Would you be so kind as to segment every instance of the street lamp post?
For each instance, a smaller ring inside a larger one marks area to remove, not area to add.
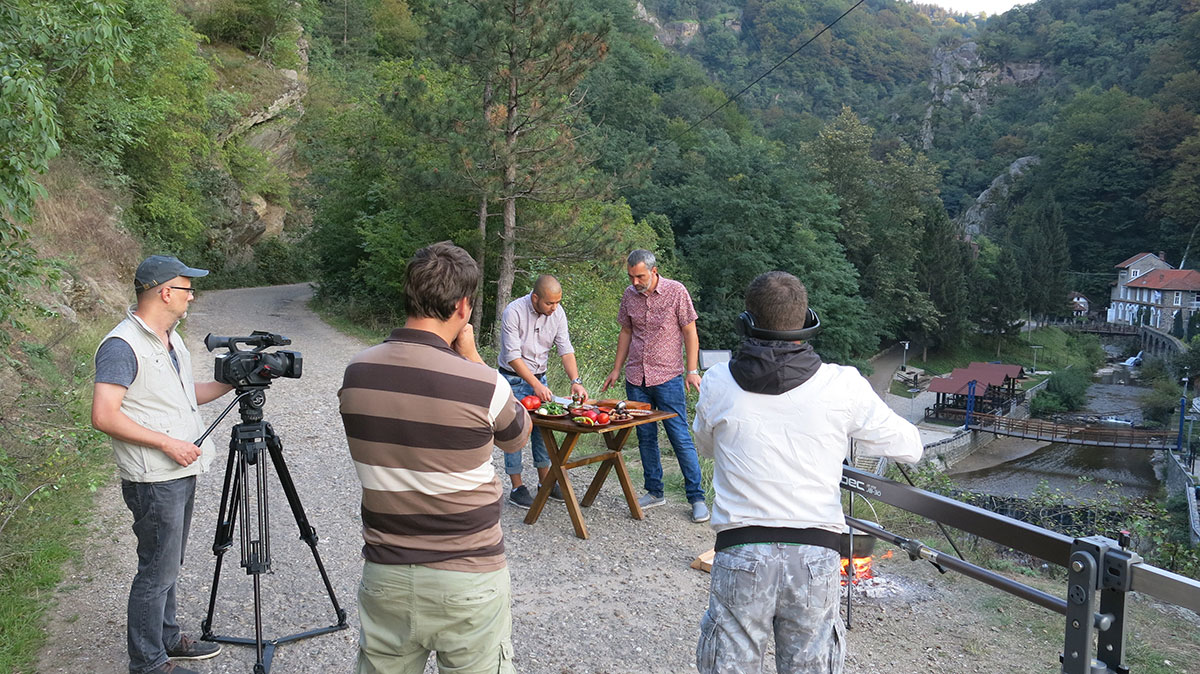
[[[1036,363],[1038,351],[1039,350],[1045,347],[1041,345],[1031,345],[1033,352],[1033,372],[1032,374],[1036,375]]]
[[[900,370],[902,372],[906,372],[906,361],[907,351],[909,347],[910,341],[901,341],[903,348],[902,364]]]

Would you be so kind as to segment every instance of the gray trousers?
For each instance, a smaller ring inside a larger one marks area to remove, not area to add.
[[[149,483],[122,482],[122,495],[134,518],[133,530],[137,538],[138,570],[131,585],[127,606],[127,643],[130,660],[130,671],[136,673],[151,671],[167,663],[166,649],[177,645],[182,637],[176,619],[176,584],[182,563],[193,508],[196,480],[195,475],[165,482]]]
[[[844,626],[839,612],[840,560],[838,553],[823,547],[785,544],[750,544],[719,551],[713,560],[709,606],[702,619],[697,654],[697,668],[700,674],[730,673],[747,674],[761,671],[771,634],[775,636],[775,658],[777,673],[841,674],[845,656]]]

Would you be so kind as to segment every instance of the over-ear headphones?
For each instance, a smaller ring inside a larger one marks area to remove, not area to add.
[[[813,338],[821,329],[821,324],[818,316],[810,307],[807,311],[804,327],[796,330],[771,330],[755,326],[754,316],[748,311],[742,311],[735,323],[735,329],[740,337],[751,337],[759,339],[774,341],[803,341]]]

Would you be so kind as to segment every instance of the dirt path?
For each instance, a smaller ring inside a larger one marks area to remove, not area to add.
[[[675,673],[693,671],[699,618],[707,602],[708,576],[687,567],[693,558],[713,544],[709,528],[688,522],[683,501],[650,511],[645,521],[630,520],[614,480],[585,513],[592,539],[575,539],[564,507],[551,504],[535,526],[522,523],[525,511],[506,506],[502,518],[513,585],[514,644],[518,671],[539,674]],[[351,629],[278,647],[272,672],[353,672],[357,635],[356,589],[360,573],[359,486],[347,454],[335,397],[346,361],[364,345],[329,328],[307,309],[308,287],[297,285],[203,293],[188,319],[187,334],[201,379],[210,375],[201,341],[205,334],[238,335],[257,329],[283,333],[304,356],[304,378],[277,381],[270,390],[265,413],[284,443],[286,459],[311,523],[321,536],[319,548],[340,601],[350,614]],[[898,556],[878,563],[881,579],[869,589],[856,590],[847,671],[858,673],[989,672],[999,670],[1056,673],[1063,626],[1058,617],[958,576],[939,576],[929,565]],[[128,516],[114,483],[98,492],[92,537],[85,544],[82,563],[71,569],[55,595],[49,639],[38,672],[126,672],[123,605],[135,562]],[[263,578],[264,635],[275,637],[333,623],[333,615],[306,546],[297,540],[294,522],[272,472],[271,517],[273,572]],[[212,470],[200,479],[194,521],[179,593],[180,617],[185,630],[196,635],[206,610],[213,568],[212,542],[225,463],[223,448]],[[225,559],[214,629],[219,634],[253,636],[252,594],[249,581],[238,565],[240,550],[236,543]],[[1194,671],[1200,646],[1200,627],[1193,614],[1163,618],[1137,601],[1139,616],[1153,617],[1149,643],[1183,665],[1166,671]],[[193,665],[203,673],[252,671],[254,648],[227,646],[218,658]],[[1175,630],[1193,649],[1188,657],[1158,630]],[[227,418],[215,434],[225,439],[234,420]],[[215,402],[206,412],[210,420],[222,409]],[[1058,583],[1047,583],[1046,590],[1062,594]],[[627,457],[636,463],[636,447]]]

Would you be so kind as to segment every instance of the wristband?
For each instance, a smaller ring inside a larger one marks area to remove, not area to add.
[[[687,373],[689,375],[698,375],[700,374],[700,370],[696,369],[692,370],[688,370]]]
[[[570,383],[574,385],[581,385],[582,383],[582,379],[578,377],[575,378],[570,380]]]

